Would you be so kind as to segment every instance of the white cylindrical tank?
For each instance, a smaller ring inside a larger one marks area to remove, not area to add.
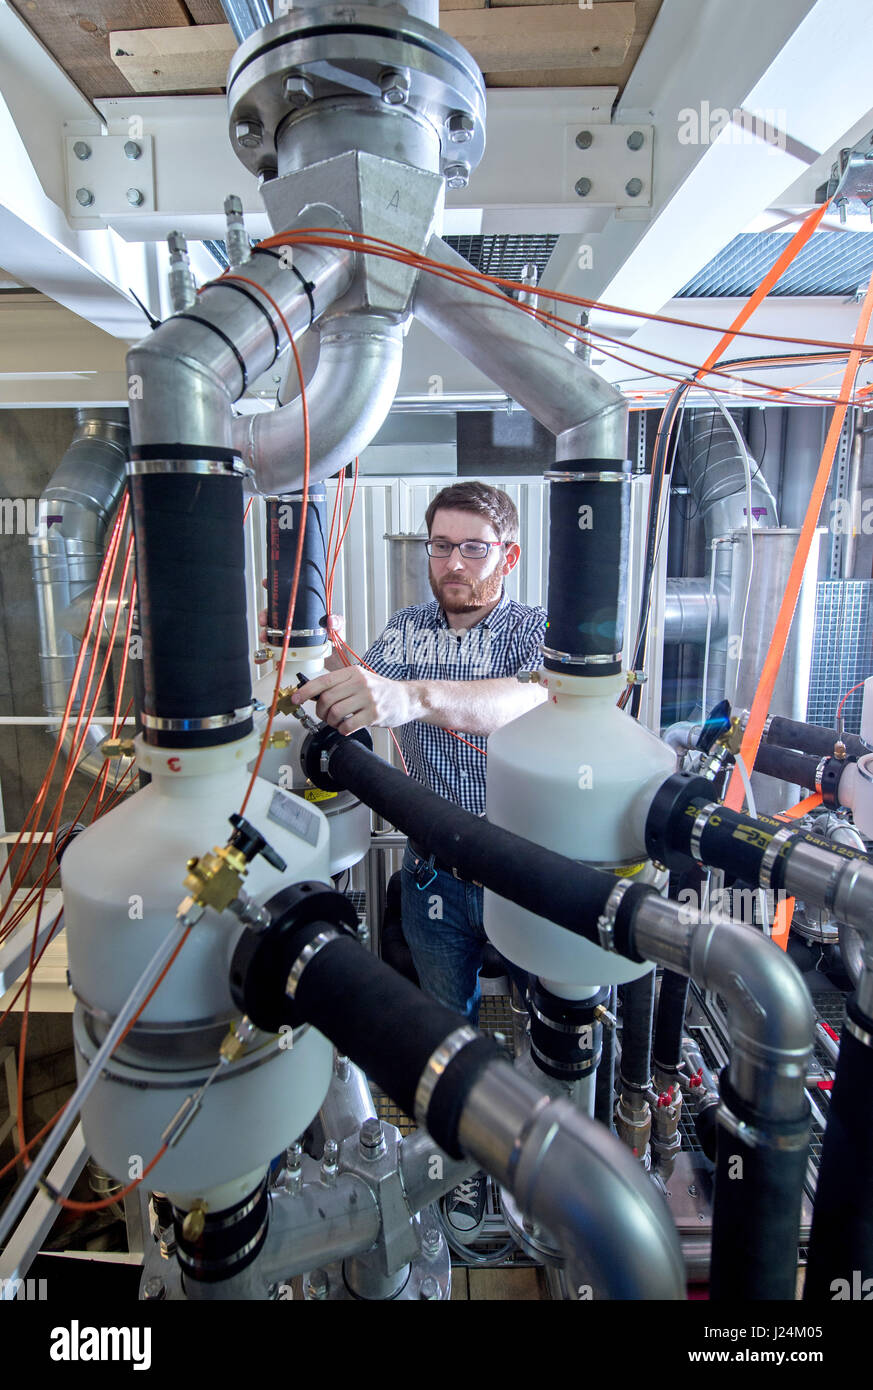
[[[257,740],[251,736],[236,743],[202,750],[157,749],[137,740],[139,765],[151,774],[152,782],[76,838],[64,854],[61,869],[71,982],[78,999],[74,1029],[80,1075],[147,963],[172,927],[185,888],[186,861],[225,844],[232,831],[227,817],[240,809],[250,777],[247,767]],[[240,1014],[230,995],[229,964],[243,927],[232,914],[206,910],[130,1035],[114,1053],[82,1114],[86,1140],[99,1163],[120,1180],[135,1176],[136,1159],[145,1165],[161,1147],[161,1134],[184,1101],[201,1084],[218,1061],[220,1043]],[[211,1085],[193,1122],[149,1176],[156,1188],[179,1191],[201,1190],[230,1180],[268,1162],[305,1129],[322,1102],[330,1081],[333,1048],[314,1028],[281,1038],[260,1035]],[[258,779],[243,813],[288,865],[282,873],[258,856],[242,885],[260,903],[293,882],[330,880],[328,823],[318,807]]]
[[[545,673],[549,699],[488,737],[487,820],[568,857],[641,882],[654,882],[655,873],[644,846],[645,817],[655,791],[676,769],[675,752],[615,705],[624,677],[584,678],[560,675],[550,671]],[[539,976],[554,993],[577,998],[590,986],[620,983],[639,977],[651,968],[606,951],[485,890],[484,923],[488,937],[501,952],[521,968]]]

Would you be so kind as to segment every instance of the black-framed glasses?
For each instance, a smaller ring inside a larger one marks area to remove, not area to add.
[[[459,543],[451,543],[446,540],[439,539],[425,542],[425,548],[429,556],[435,558],[446,558],[450,557],[454,549],[458,547],[461,557],[468,559],[484,559],[487,555],[490,548],[502,546],[505,542],[487,542],[483,540],[465,540]]]

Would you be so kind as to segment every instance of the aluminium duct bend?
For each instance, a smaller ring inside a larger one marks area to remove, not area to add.
[[[403,326],[377,314],[338,315],[321,325],[318,366],[306,391],[310,440],[310,483],[321,481],[350,463],[371,441],[385,420],[396,393],[402,361]],[[283,495],[302,487],[304,463],[303,399],[299,396],[274,412],[240,417],[233,422],[233,443],[254,470],[257,490],[266,495]]]
[[[606,1127],[584,1114],[566,1098],[550,1099],[502,1061],[484,1071],[472,1087],[461,1114],[458,1133],[462,1147],[510,1189],[525,1214],[548,1231],[564,1253],[574,1285],[590,1284],[598,1297],[628,1300],[680,1299],[685,1297],[685,1271],[676,1230],[664,1200],[636,1158]]]
[[[71,610],[90,600],[102,566],[107,535],[125,486],[125,470],[129,449],[128,410],[85,408],[77,410],[74,438],[40,499],[41,524],[31,540],[31,560],[37,607],[40,646],[39,655],[44,704],[48,715],[62,716],[74,674],[80,643],[65,626]],[[99,749],[107,731],[92,724],[86,733],[77,769],[93,775],[102,770],[105,761]],[[94,710],[99,715],[111,714],[113,705],[110,667],[102,695]],[[69,753],[73,730],[67,730],[63,747]]]
[[[703,519],[707,543],[717,536],[726,536],[747,526],[745,468],[732,431],[720,411],[692,411],[686,417],[684,431],[687,438],[687,450],[683,462],[689,488]],[[761,471],[753,468],[751,478],[753,521],[759,526],[774,527],[779,525],[775,499]]]
[[[627,455],[627,401],[619,392],[563,345],[562,340],[512,300],[421,271],[413,300],[413,313],[422,323],[475,365],[557,437],[556,462],[579,460],[624,460]],[[468,275],[473,267],[435,235],[428,244],[426,255]]]

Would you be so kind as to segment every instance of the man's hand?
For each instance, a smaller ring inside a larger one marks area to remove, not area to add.
[[[316,698],[316,712],[319,718],[346,734],[368,726],[396,727],[415,719],[418,713],[414,697],[415,683],[386,679],[363,668],[355,666],[327,672],[309,681],[291,697],[296,705]]]

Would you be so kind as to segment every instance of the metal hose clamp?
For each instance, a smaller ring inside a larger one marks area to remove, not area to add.
[[[414,1116],[418,1124],[426,1128],[427,1114],[435,1088],[452,1059],[465,1047],[478,1038],[479,1034],[470,1025],[465,1025],[451,1032],[429,1057],[419,1079],[414,1098]]]
[[[290,970],[286,983],[285,992],[288,997],[294,1000],[302,976],[307,966],[314,957],[320,951],[333,940],[340,938],[340,933],[332,928],[326,928],[308,943],[294,962]]]
[[[709,802],[699,812],[694,821],[690,836],[690,854],[700,867],[706,867],[702,858],[701,843],[702,834],[714,811],[718,809],[716,803]]]
[[[617,911],[625,892],[632,886],[631,879],[620,879],[612,889],[605,903],[603,912],[598,918],[597,927],[601,949],[609,951],[615,951],[614,938],[614,928]]]
[[[814,777],[815,791],[820,794],[822,790],[822,780],[823,774],[829,760],[829,756],[825,755],[819,762],[816,767]]]
[[[758,882],[759,887],[766,890],[771,887],[771,874],[776,861],[785,844],[793,840],[796,832],[786,825],[774,834],[763,854],[760,865]]]

